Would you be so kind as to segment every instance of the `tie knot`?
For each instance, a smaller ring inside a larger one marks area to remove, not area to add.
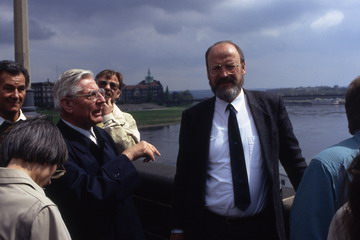
[[[226,109],[230,111],[231,112],[235,113],[236,115],[237,112],[233,105],[232,104],[228,104]]]

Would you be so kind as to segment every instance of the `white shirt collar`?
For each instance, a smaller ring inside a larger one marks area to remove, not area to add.
[[[243,90],[242,88],[240,94],[230,103],[233,105],[237,112],[239,112],[241,107],[241,102],[242,104],[244,100],[245,102],[245,95]],[[227,107],[229,103],[217,97],[216,98],[216,103],[215,101],[216,108],[223,110],[221,111],[224,112],[225,112]]]
[[[86,130],[76,126],[67,121],[63,119],[62,120],[63,122],[70,127],[79,132],[85,136],[89,138],[96,144],[97,144],[97,141],[96,136],[94,132],[93,127],[90,128],[90,130]]]
[[[20,120],[26,120],[26,117],[23,113],[21,109],[20,108],[20,113],[19,117],[15,122],[19,121]],[[6,121],[4,118],[0,117],[0,125],[5,121]]]

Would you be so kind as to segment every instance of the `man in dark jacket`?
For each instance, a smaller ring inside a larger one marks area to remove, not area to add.
[[[144,238],[139,220],[131,198],[132,191],[139,185],[139,177],[131,161],[145,156],[145,161],[154,160],[155,156],[160,154],[153,145],[143,141],[125,150],[122,154],[118,156],[113,139],[102,129],[95,126],[102,121],[102,109],[105,102],[104,89],[99,89],[91,72],[80,69],[73,69],[64,72],[54,86],[54,103],[56,108],[60,109],[61,120],[57,124],[67,144],[69,155],[68,160],[65,166],[66,172],[65,176],[52,184],[48,190],[49,197],[58,205],[70,233],[74,239],[116,239],[139,240]]]
[[[301,154],[298,142],[295,136],[283,102],[281,98],[264,92],[254,91],[247,91],[243,89],[244,76],[246,72],[244,55],[239,47],[231,41],[222,41],[215,44],[209,48],[205,55],[208,79],[213,92],[216,96],[184,111],[181,124],[174,194],[174,228],[171,235],[171,240],[182,239],[230,240],[241,239],[285,239],[285,230],[283,218],[281,193],[279,175],[279,159],[296,190],[307,164]]]

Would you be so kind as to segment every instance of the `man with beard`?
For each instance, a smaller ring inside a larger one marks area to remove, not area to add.
[[[173,203],[174,217],[173,228],[170,239],[187,239],[228,240],[237,239],[285,239],[285,231],[283,215],[281,191],[279,176],[279,159],[296,190],[306,168],[306,163],[302,155],[290,121],[281,97],[264,92],[256,91],[250,91],[243,89],[244,77],[246,70],[245,59],[242,51],[237,45],[230,41],[220,41],[209,47],[205,55],[207,74],[214,97],[184,111],[182,117],[179,141],[179,149],[176,173],[174,181],[174,199]]]
[[[97,85],[105,90],[105,102],[103,110],[103,119],[102,123],[99,123],[98,126],[102,127],[106,132],[110,134],[114,141],[116,145],[118,153],[122,153],[126,149],[134,145],[140,141],[140,134],[137,127],[136,122],[130,113],[126,113],[121,111],[116,104],[117,99],[121,96],[121,90],[123,86],[123,78],[121,74],[112,70],[106,69],[97,74],[95,78]]]
[[[27,70],[19,64],[13,61],[8,60],[0,61],[0,134],[4,132],[11,124],[20,120],[27,119],[24,115],[21,110],[21,108],[24,102],[26,94],[26,89],[29,84],[29,75]]]

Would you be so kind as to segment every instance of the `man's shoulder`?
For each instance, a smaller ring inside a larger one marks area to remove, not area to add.
[[[251,100],[256,99],[257,101],[264,102],[269,102],[278,101],[281,97],[280,95],[264,91],[254,90],[245,90],[244,88],[245,95]]]
[[[344,140],[332,146],[325,149],[319,153],[314,157],[312,161],[314,161],[328,167],[334,168],[337,166],[345,165],[347,166],[359,152],[360,143],[358,139],[357,140],[354,136],[352,137]]]
[[[215,105],[215,97],[212,97],[199,103],[184,110],[184,112],[191,113],[200,113],[209,109],[213,108]]]

